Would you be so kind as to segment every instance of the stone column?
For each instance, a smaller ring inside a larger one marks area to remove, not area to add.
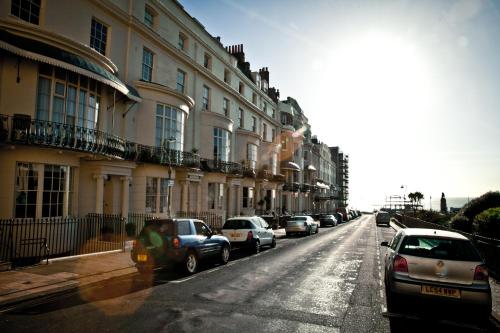
[[[227,201],[226,210],[226,216],[229,217],[233,215],[233,188],[229,179],[226,184]]]
[[[236,208],[236,214],[237,216],[241,215],[242,201],[242,186],[240,185],[238,186],[236,186],[236,195],[237,199]]]
[[[201,212],[202,194],[201,181],[197,183],[197,206],[196,204],[197,213]]]
[[[96,185],[95,204],[95,213],[98,214],[102,214],[103,212],[103,205],[104,185],[104,180],[107,176],[106,175],[98,174],[94,174],[93,177],[96,181]]]
[[[189,181],[184,181],[182,182],[181,183],[181,209],[183,212],[187,212],[188,210],[188,201],[189,195],[188,197],[189,185]]]
[[[129,184],[130,186],[131,177],[126,176],[119,178],[122,182],[121,204],[121,216],[125,218],[128,218],[129,208]]]
[[[262,185],[260,183],[256,183],[255,186],[255,207],[257,207],[257,209],[261,209],[265,206],[259,206],[258,204],[262,197],[261,192]]]

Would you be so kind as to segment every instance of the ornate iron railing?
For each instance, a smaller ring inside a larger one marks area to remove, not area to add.
[[[218,172],[230,174],[235,174],[240,175],[244,172],[241,164],[233,162],[228,162],[219,160],[201,159],[200,162],[202,170],[210,172]]]

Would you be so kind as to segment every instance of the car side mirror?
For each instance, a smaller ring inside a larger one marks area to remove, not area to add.
[[[385,247],[389,247],[389,243],[386,241],[383,242],[382,241],[380,245]]]

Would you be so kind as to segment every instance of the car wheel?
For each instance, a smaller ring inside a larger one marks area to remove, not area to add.
[[[271,244],[271,248],[275,248],[276,246],[276,237],[273,236],[272,243]]]
[[[227,264],[229,260],[230,254],[230,250],[228,245],[223,245],[221,251],[221,264]]]
[[[145,267],[139,266],[137,266],[138,273],[142,275],[151,275],[153,272],[152,268]]]
[[[309,229],[308,235],[312,235],[313,234],[312,230],[312,226],[310,226]]]
[[[291,233],[286,232],[286,237],[290,237]]]
[[[198,259],[196,255],[193,251],[188,252],[188,253],[184,262],[184,266],[187,273],[192,274],[196,273],[198,269]]]
[[[253,248],[252,250],[254,254],[256,254],[260,252],[260,243],[259,241],[255,241],[254,244]]]

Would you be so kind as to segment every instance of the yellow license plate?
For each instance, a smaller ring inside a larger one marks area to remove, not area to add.
[[[231,233],[230,236],[236,238],[241,237],[241,233]]]
[[[146,262],[147,260],[147,255],[143,254],[138,254],[137,257],[137,261],[142,262]]]
[[[461,295],[460,290],[452,288],[448,288],[438,287],[432,286],[422,285],[421,289],[421,293],[423,294],[432,295],[454,298],[461,298]]]

